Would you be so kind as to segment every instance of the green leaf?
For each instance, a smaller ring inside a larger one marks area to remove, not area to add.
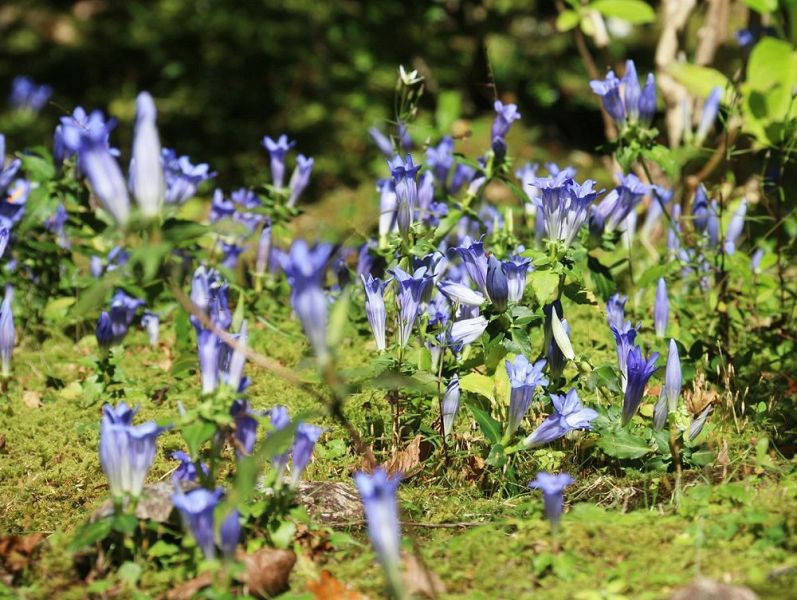
[[[751,9],[761,14],[768,14],[776,10],[777,6],[777,0],[743,0],[746,5]]]
[[[541,304],[545,304],[552,300],[558,288],[559,282],[559,276],[551,271],[535,271],[530,274],[530,283],[537,300]]]
[[[656,14],[652,7],[642,0],[597,0],[586,7],[596,10],[606,17],[612,17],[626,21],[632,24],[643,24],[655,21]]]
[[[63,321],[68,313],[69,309],[75,302],[75,297],[69,296],[65,297],[56,298],[48,302],[44,309],[43,314],[44,318],[48,321],[57,323]]]
[[[346,326],[348,322],[348,315],[351,302],[351,297],[350,288],[346,288],[332,308],[330,313],[327,336],[328,344],[333,354],[342,342]]]
[[[645,159],[658,165],[669,176],[671,180],[677,180],[679,171],[679,163],[671,149],[661,145],[656,145],[652,147],[643,149],[641,153]]]
[[[166,239],[175,244],[179,244],[195,240],[203,236],[209,231],[208,227],[199,223],[192,221],[177,219],[168,219],[163,226],[163,232]]]
[[[661,265],[655,265],[646,270],[640,277],[637,282],[637,288],[641,289],[650,286],[656,282],[661,278],[666,278],[666,276],[669,272],[670,268],[670,264],[663,264]]]
[[[111,532],[112,528],[112,518],[105,518],[98,521],[87,523],[79,529],[69,546],[69,551],[73,552],[92,545],[101,540],[106,538]]]
[[[556,20],[556,29],[561,32],[566,32],[576,27],[579,22],[581,17],[576,11],[567,9],[559,14]]]
[[[503,467],[506,463],[506,456],[503,445],[499,444],[494,444],[491,449],[485,463],[499,468]]]
[[[54,178],[56,172],[52,161],[34,154],[19,154],[23,164],[22,168],[30,179],[41,182],[48,181]]]
[[[172,556],[178,553],[180,550],[176,545],[166,542],[163,540],[159,540],[151,546],[147,552],[147,556],[150,558],[160,558]]]
[[[490,378],[488,376],[477,373],[470,373],[459,379],[460,389],[463,390],[473,392],[481,395],[487,398],[492,402],[494,402],[494,381]]]
[[[632,434],[623,428],[615,431],[606,432],[598,441],[598,446],[608,455],[616,458],[627,459],[637,459],[651,452],[651,449],[645,440]]]
[[[466,406],[480,426],[481,429],[486,438],[494,445],[499,443],[501,438],[501,426],[496,420],[485,411],[477,407],[470,403],[467,403]]]
[[[125,561],[120,567],[117,572],[117,574],[120,580],[130,586],[135,586],[141,575],[142,571],[142,567],[135,563],[130,561]]]
[[[617,290],[616,286],[610,269],[604,265],[596,258],[590,255],[587,261],[587,265],[590,271],[590,277],[595,288],[599,296],[605,301]]]
[[[212,438],[216,430],[215,424],[204,420],[201,420],[192,424],[182,428],[182,435],[189,449],[189,453],[193,459],[197,458],[200,447],[206,442]]]
[[[673,62],[667,68],[668,73],[685,86],[690,93],[695,96],[706,98],[716,86],[726,90],[732,90],[732,85],[725,75],[713,68],[685,63]]]

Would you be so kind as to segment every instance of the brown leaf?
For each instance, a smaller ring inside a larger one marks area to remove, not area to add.
[[[446,593],[446,589],[444,584],[438,575],[427,568],[415,555],[407,554],[404,558],[404,563],[405,569],[402,575],[404,586],[408,596],[421,596],[434,599],[439,595]]]
[[[24,570],[28,565],[36,547],[44,538],[44,534],[40,533],[36,533],[23,536],[14,535],[0,538],[0,562],[6,569],[12,573],[16,573]]]
[[[211,572],[204,572],[198,576],[183,583],[169,591],[166,595],[167,600],[190,600],[195,597],[200,590],[211,585],[213,581]]]
[[[245,571],[237,577],[248,586],[248,593],[261,597],[269,597],[277,595],[288,589],[290,574],[296,562],[296,555],[293,551],[269,548],[264,548],[251,555],[239,550],[236,557],[245,567]]]
[[[41,401],[42,395],[40,392],[29,390],[23,392],[22,400],[25,406],[31,409],[35,409],[41,407],[42,405]]]
[[[421,466],[420,457],[420,445],[422,440],[422,436],[418,435],[402,450],[395,453],[384,465],[385,470],[391,475],[401,473],[404,479],[408,479],[414,475],[419,471]]]
[[[747,587],[728,585],[705,578],[698,578],[693,583],[674,592],[670,598],[672,600],[757,600],[759,596]]]
[[[354,590],[334,577],[328,570],[322,570],[319,581],[310,581],[307,585],[308,591],[313,594],[314,600],[367,600],[367,597]]]
[[[342,523],[354,521],[360,521],[364,519],[364,514],[359,494],[355,486],[351,482],[299,481],[296,498],[298,503],[306,508],[313,517],[323,523]]]

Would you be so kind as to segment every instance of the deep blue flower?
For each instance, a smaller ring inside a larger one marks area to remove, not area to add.
[[[209,329],[200,328],[197,332],[197,341],[200,373],[202,385],[202,394],[208,394],[213,392],[217,389],[219,382],[219,374],[218,369],[221,352],[221,340]]]
[[[233,419],[235,429],[234,433],[236,452],[237,456],[249,456],[254,450],[257,439],[257,431],[259,422],[250,408],[248,401],[243,399],[236,399],[233,403],[230,410],[230,414]]]
[[[316,441],[317,442],[324,430],[316,426],[306,423],[300,423],[297,427],[294,441],[291,452],[292,456],[292,461],[291,482],[294,487],[297,485],[304,471],[309,464]]]
[[[241,536],[240,514],[238,510],[232,510],[223,520],[219,529],[219,546],[224,557],[229,560],[234,558],[236,549]]]
[[[372,277],[369,273],[367,279],[363,274],[361,277],[366,296],[365,305],[366,315],[376,343],[377,350],[382,351],[386,350],[386,337],[385,333],[386,321],[386,310],[384,300],[384,294],[385,284],[380,279]]]
[[[692,213],[693,225],[697,231],[702,232],[706,230],[709,218],[709,205],[705,187],[701,184],[696,189],[692,204]]]
[[[8,286],[6,290],[5,296],[0,306],[0,360],[2,377],[8,378],[10,374],[10,367],[15,341],[15,330],[12,309],[12,300],[13,294]]]
[[[114,344],[122,341],[134,320],[138,309],[146,304],[144,301],[130,296],[121,290],[117,290],[112,299],[109,313],[111,324]]]
[[[296,202],[308,185],[310,177],[314,164],[314,159],[306,157],[302,154],[298,154],[296,165],[289,182],[289,187],[290,193],[287,205],[291,207],[295,206]]]
[[[497,311],[502,312],[506,309],[509,296],[509,289],[507,279],[503,269],[503,266],[494,256],[490,256],[488,263],[488,268],[486,280],[486,288],[491,302]]]
[[[439,215],[435,214],[434,210],[441,210],[436,207],[433,210],[433,205],[438,205],[442,204],[434,201],[435,189],[434,177],[430,172],[426,171],[420,176],[418,184],[418,190],[416,216],[429,226],[433,226],[437,224]]]
[[[288,254],[281,257],[282,267],[291,286],[291,301],[294,311],[299,318],[319,362],[326,363],[329,353],[326,343],[327,317],[328,311],[326,298],[322,287],[327,265],[333,249],[330,244],[319,244],[311,248],[302,240],[297,240],[292,245]]]
[[[191,482],[196,481],[198,475],[195,463],[188,454],[182,451],[176,451],[171,454],[172,459],[180,461],[180,463],[172,475],[172,482],[176,485],[186,482]],[[201,463],[201,467],[205,475],[209,474],[207,464]]]
[[[669,316],[669,302],[666,282],[662,277],[658,280],[654,306],[654,326],[657,337],[663,338],[666,332]]]
[[[633,173],[626,175],[620,175],[620,183],[615,189],[608,193],[600,203],[592,209],[590,216],[590,231],[595,235],[600,236],[604,231],[613,232],[619,227],[642,200],[645,195],[650,191],[650,187],[642,183]]]
[[[609,325],[615,327],[618,331],[622,330],[625,320],[624,308],[628,298],[617,293],[616,293],[610,297],[607,303],[607,318]]]
[[[486,285],[488,266],[488,259],[484,252],[482,241],[472,243],[468,246],[459,246],[452,249],[452,251],[459,255],[470,279],[485,296],[489,296]]]
[[[449,186],[449,190],[451,194],[456,194],[462,187],[464,185],[470,182],[473,178],[476,172],[472,167],[461,163],[458,163],[454,169]]]
[[[656,370],[655,364],[659,355],[654,352],[646,360],[638,346],[633,346],[627,353],[627,385],[625,389],[622,416],[622,425],[626,425],[636,413],[642,400],[646,386],[650,378]]]
[[[612,325],[610,328],[615,338],[618,363],[621,376],[621,389],[625,392],[628,380],[627,359],[629,352],[634,345],[634,341],[638,332],[637,328],[631,326],[627,321],[622,328],[618,328]]]
[[[653,74],[649,72],[639,100],[639,122],[647,127],[652,121],[656,111],[656,89],[655,78]]]
[[[568,473],[562,473],[555,475],[544,472],[540,472],[534,481],[530,482],[529,487],[535,489],[542,490],[545,509],[545,514],[555,529],[558,526],[563,509],[564,502],[563,497],[565,487],[570,485],[575,481]]]
[[[539,386],[544,386],[548,384],[548,379],[541,374],[547,362],[543,359],[531,364],[524,355],[517,355],[512,363],[507,359],[505,363],[511,387],[510,399],[505,436],[508,437],[515,433],[528,410],[535,390]]]
[[[520,302],[525,291],[528,271],[534,269],[531,265],[531,259],[516,255],[512,255],[506,260],[502,262],[502,270],[506,277],[508,292],[508,300],[514,302]]]
[[[579,429],[591,429],[591,421],[598,417],[598,413],[592,409],[586,408],[582,406],[576,390],[572,388],[565,396],[553,394],[550,395],[555,411],[530,435],[523,442],[525,447],[529,448],[546,444],[561,438],[571,431]]]
[[[593,92],[601,97],[602,104],[605,110],[616,123],[623,125],[625,122],[626,115],[623,101],[620,95],[620,81],[611,69],[607,74],[605,80],[594,80],[590,82],[590,86]]]
[[[734,213],[728,225],[725,236],[724,248],[725,254],[732,255],[735,253],[737,242],[743,231],[747,208],[747,200],[743,199],[737,209]]]
[[[512,123],[520,118],[521,116],[517,109],[517,105],[513,104],[504,104],[499,100],[495,100],[494,107],[496,116],[491,127],[491,143],[498,138],[503,141]]]
[[[698,128],[695,135],[695,144],[701,145],[712,128],[716,120],[722,98],[723,92],[722,88],[718,86],[712,89],[709,95],[704,102],[701,117]]]
[[[240,330],[236,337],[237,345],[231,354],[229,362],[221,375],[223,380],[233,391],[242,392],[248,385],[248,381],[243,374],[246,358],[244,351],[248,345],[248,336],[247,321],[243,319]]]
[[[455,374],[449,381],[446,388],[441,405],[443,429],[444,437],[448,437],[452,431],[455,418],[459,408],[461,394],[458,375]]]
[[[401,588],[400,565],[400,541],[401,537],[396,493],[400,480],[399,476],[390,476],[380,467],[370,474],[357,472],[354,477],[364,507],[369,535],[378,559],[385,573],[394,594],[399,597]]]
[[[599,193],[593,189],[594,181],[588,180],[582,184],[578,184],[568,177],[566,172],[562,171],[556,176],[535,179],[534,184],[540,191],[541,197],[540,201],[547,235],[549,239],[562,241],[565,246],[569,246],[575,238],[581,226],[587,218],[589,206],[595,199]]]
[[[215,223],[223,219],[232,217],[235,213],[235,205],[231,200],[226,198],[220,189],[215,189],[211,201],[211,205],[209,217],[211,223]]]
[[[295,141],[290,141],[286,134],[281,134],[276,141],[267,136],[265,136],[262,141],[263,145],[268,152],[270,157],[270,164],[273,186],[280,189],[283,185],[285,169],[285,158],[288,151],[295,145]]]
[[[219,489],[212,491],[199,487],[184,493],[178,491],[172,497],[173,506],[180,511],[184,522],[192,534],[204,555],[208,559],[214,559],[216,555],[214,539],[214,513],[223,494],[223,490]]]
[[[641,89],[635,65],[632,60],[627,60],[624,76],[621,80],[617,78],[614,72],[610,70],[604,80],[594,80],[590,82],[591,90],[601,97],[604,108],[607,112],[618,125],[623,126],[627,120],[633,123],[639,122],[647,127],[655,114],[656,102],[656,96],[655,79],[652,74],[648,74],[644,88]],[[623,97],[619,94],[623,87]]]
[[[211,171],[207,163],[192,164],[188,156],[178,156],[174,149],[164,148],[161,151],[161,160],[163,167],[165,190],[164,201],[168,204],[182,204],[196,195],[199,186],[204,182],[214,177],[216,173]]]
[[[136,99],[136,114],[132,155],[130,166],[130,187],[133,192],[142,215],[147,218],[151,218],[160,214],[164,199],[165,189],[163,167],[161,160],[161,148],[156,123],[157,112],[152,96],[146,92],[141,92]]]
[[[433,280],[425,267],[420,268],[411,276],[396,266],[391,272],[395,278],[397,286],[396,297],[399,309],[397,335],[399,347],[404,348],[408,344],[411,333],[417,319],[423,296]]]
[[[8,227],[0,227],[0,258],[2,258],[4,254],[7,247],[10,235]]]
[[[236,268],[240,255],[245,251],[245,247],[241,246],[236,243],[229,243],[223,240],[222,239],[221,244],[223,259],[221,263],[223,267],[230,270],[234,270]]]
[[[44,84],[38,84],[28,76],[18,76],[13,79],[9,101],[12,106],[17,109],[25,109],[37,112],[45,107],[53,91],[51,86]]]
[[[120,403],[115,409],[109,404],[104,405],[100,431],[100,462],[109,482],[112,494],[116,499],[128,494],[135,498],[139,497],[143,488],[146,475],[155,457],[157,436],[165,430],[152,421],[136,426],[132,425],[132,419],[136,411],[131,409],[124,403]]]
[[[98,345],[102,350],[107,350],[114,342],[113,330],[111,320],[109,314],[103,310],[100,315],[95,330],[95,334]]]
[[[412,222],[412,216],[418,201],[417,175],[421,165],[414,165],[411,155],[407,154],[406,160],[402,160],[400,156],[396,156],[392,161],[388,161],[388,165],[391,171],[397,199],[397,223],[401,235],[406,238]]]

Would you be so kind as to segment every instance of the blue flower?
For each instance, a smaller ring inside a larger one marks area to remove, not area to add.
[[[450,170],[454,163],[454,154],[453,156],[454,142],[450,136],[445,136],[436,147],[429,146],[426,151],[426,161],[435,178],[443,189],[446,183]]]
[[[95,330],[95,334],[99,348],[103,350],[107,350],[112,345],[114,340],[112,326],[110,317],[107,312],[103,311],[100,315]]]
[[[634,345],[634,341],[638,332],[637,328],[632,327],[627,321],[622,328],[618,328],[612,325],[610,328],[615,338],[618,361],[618,365],[621,375],[621,387],[624,392],[626,389],[628,380],[627,361],[628,354],[630,350]]]
[[[460,163],[455,166],[449,187],[450,194],[456,194],[462,187],[464,185],[470,182],[473,178],[476,172],[473,168],[464,164]]]
[[[297,427],[294,441],[291,452],[292,456],[292,462],[291,481],[294,488],[298,483],[300,478],[310,461],[315,444],[320,437],[324,430],[316,426],[305,423],[300,423]]]
[[[658,280],[654,306],[654,326],[657,337],[663,338],[666,332],[669,316],[669,305],[667,287],[666,282],[663,277]]]
[[[677,345],[672,338],[669,343],[668,356],[665,371],[665,378],[664,385],[661,392],[662,397],[666,398],[667,406],[669,412],[674,412],[677,408],[678,399],[680,396],[682,388],[682,373],[680,360]]]
[[[116,499],[128,494],[135,498],[139,497],[143,488],[146,475],[155,457],[157,436],[164,430],[151,421],[137,426],[132,425],[132,419],[136,411],[131,409],[124,403],[120,403],[115,409],[109,404],[104,405],[100,431],[100,462],[109,482],[112,494]]]
[[[288,254],[281,257],[282,267],[291,286],[291,301],[294,311],[299,318],[319,362],[323,364],[329,359],[329,351],[326,344],[327,315],[328,313],[327,302],[322,286],[327,264],[333,248],[328,244],[320,244],[311,248],[302,240],[297,240],[292,245]]]
[[[710,403],[700,414],[691,421],[689,428],[689,442],[693,441],[701,432],[709,415],[713,411],[713,407]]]
[[[713,88],[704,102],[701,117],[698,128],[695,135],[695,144],[701,145],[713,126],[720,108],[723,92],[722,88],[718,86]]]
[[[209,329],[200,328],[197,332],[198,355],[203,394],[208,394],[213,392],[217,389],[219,382],[219,363],[221,355],[221,340]]]
[[[650,378],[656,370],[655,364],[659,355],[654,352],[646,360],[638,346],[633,346],[627,353],[627,385],[625,389],[622,416],[622,425],[626,425],[635,415],[642,400],[646,386]]]
[[[212,491],[202,488],[196,488],[186,493],[178,492],[172,496],[173,505],[180,511],[184,522],[192,534],[198,545],[207,559],[214,559],[216,555],[214,539],[214,513],[223,494],[223,490],[219,489]]]
[[[15,225],[21,221],[26,211],[26,205],[30,190],[30,183],[24,179],[16,179],[8,191],[9,194],[0,196],[0,227],[11,231]],[[2,185],[0,181],[0,189],[5,189]]]
[[[270,421],[272,429],[272,433],[269,433],[267,437],[273,434],[274,432],[279,431],[289,426],[291,421],[287,408],[279,405],[271,409],[270,414]],[[272,461],[278,473],[277,480],[279,480],[286,466],[290,453],[290,449],[273,457]]]
[[[146,92],[141,92],[138,96],[136,102],[136,115],[133,145],[133,155],[130,165],[130,185],[143,216],[147,218],[151,218],[160,214],[165,192],[163,166],[161,160],[161,148],[156,123],[156,108],[152,96]]]
[[[196,195],[198,187],[204,182],[214,177],[216,173],[211,171],[207,163],[192,164],[188,156],[178,156],[174,149],[164,148],[161,151],[161,160],[163,167],[165,190],[164,201],[168,204],[182,204]]]
[[[693,225],[697,231],[702,232],[706,230],[709,218],[709,205],[705,187],[701,184],[696,189],[692,204],[692,213]]]
[[[9,287],[6,291],[5,297],[0,305],[0,358],[2,377],[7,378],[10,374],[10,369],[11,359],[15,342],[15,330],[12,309],[12,294]]]
[[[607,74],[605,80],[594,80],[590,82],[590,86],[593,92],[601,97],[602,105],[611,118],[618,124],[623,125],[625,122],[626,115],[623,101],[620,95],[620,81],[611,69]]]
[[[610,297],[607,303],[607,318],[609,325],[615,327],[618,331],[623,329],[625,319],[624,308],[628,298],[617,293],[616,293]]]
[[[386,136],[376,127],[372,127],[367,131],[372,138],[381,152],[388,158],[392,158],[395,154],[391,140]]]
[[[544,472],[540,472],[534,481],[530,482],[529,487],[535,489],[542,490],[546,516],[549,520],[554,528],[558,526],[563,509],[564,502],[563,497],[564,489],[573,483],[574,479],[568,473],[562,473],[555,475]]]
[[[428,274],[426,268],[419,269],[411,276],[396,266],[391,271],[395,278],[397,285],[396,297],[399,309],[399,324],[397,332],[397,340],[400,348],[406,347],[418,316],[421,303],[425,292],[434,279]]]
[[[314,164],[314,159],[306,157],[300,153],[297,158],[297,162],[289,182],[289,187],[290,193],[287,205],[293,207],[302,193],[307,187]]]
[[[240,256],[246,248],[236,243],[229,243],[222,240],[221,242],[221,246],[223,257],[221,264],[225,269],[234,270],[236,267]]]
[[[284,179],[285,167],[285,158],[288,151],[295,145],[295,141],[289,141],[287,135],[281,134],[276,141],[267,136],[264,137],[262,143],[265,148],[268,152],[270,157],[270,163],[273,185],[277,188],[282,188]]]
[[[591,429],[591,421],[598,417],[598,413],[592,409],[582,407],[581,403],[576,390],[572,388],[565,396],[553,394],[550,395],[555,411],[530,435],[523,442],[525,447],[529,448],[546,444],[561,438],[571,431],[579,429]]]
[[[496,116],[491,127],[491,143],[497,139],[503,141],[512,123],[520,118],[521,116],[517,109],[517,105],[513,104],[504,104],[499,100],[495,100],[494,107]]]
[[[234,558],[236,549],[241,536],[240,514],[238,510],[232,510],[222,522],[219,531],[219,546],[222,552],[223,556],[229,560]]]
[[[535,390],[539,386],[544,386],[548,384],[548,380],[541,374],[547,362],[543,359],[531,364],[524,355],[517,355],[512,363],[507,359],[505,363],[511,387],[510,400],[506,430],[506,438],[515,433],[528,410]]]
[[[488,267],[488,259],[484,252],[482,241],[471,243],[468,247],[462,246],[454,247],[451,251],[459,255],[470,279],[485,296],[488,296],[486,283]]]
[[[453,322],[447,338],[448,345],[456,352],[463,346],[472,343],[481,337],[489,323],[484,316],[479,316],[457,320]]]
[[[104,128],[84,130],[80,132],[79,157],[79,167],[86,175],[91,185],[93,191],[102,206],[119,225],[123,226],[128,222],[130,207],[130,202],[126,183],[121,170],[116,160],[108,148],[107,132]]]
[[[215,189],[212,197],[209,218],[211,223],[215,223],[225,218],[232,217],[235,213],[235,205],[231,200],[226,198],[220,189]]]
[[[256,252],[255,275],[262,277],[268,268],[270,263],[272,240],[272,227],[270,219],[267,219],[264,225],[258,240],[257,252]]]
[[[640,122],[644,126],[648,125],[655,114],[656,100],[655,78],[652,74],[648,74],[644,88],[641,89],[635,65],[632,60],[627,60],[625,72],[621,81],[611,69],[604,80],[594,80],[590,82],[591,90],[601,97],[604,108],[616,123],[621,126],[625,125],[626,119],[632,123]],[[623,98],[620,94],[621,85],[623,89]]]
[[[250,408],[248,401],[243,399],[236,399],[233,403],[230,410],[230,414],[233,419],[235,429],[234,433],[236,453],[239,457],[251,455],[254,450],[257,439],[257,431],[259,423],[253,412]]]
[[[130,296],[121,290],[117,290],[112,299],[109,313],[114,343],[120,343],[126,335],[135,318],[136,313],[138,309],[146,304],[144,301]]]
[[[448,280],[444,280],[438,284],[438,288],[442,294],[452,302],[468,306],[481,306],[485,301],[485,297],[479,292],[474,290],[466,285]]]
[[[398,199],[392,179],[386,179],[378,182],[377,189],[380,193],[380,212],[378,230],[380,240],[384,240],[386,236],[397,229],[397,215]]]
[[[486,287],[490,300],[492,304],[498,312],[502,312],[506,309],[509,296],[509,291],[507,279],[503,269],[503,265],[494,256],[490,256],[488,263],[488,268],[486,280]]]
[[[751,257],[750,264],[750,269],[753,274],[760,274],[762,261],[765,255],[764,249],[758,247],[755,251]],[[2,252],[0,252],[0,257],[2,256]]]
[[[149,342],[151,346],[157,346],[159,335],[159,324],[160,320],[158,315],[152,312],[146,311],[142,317],[141,322],[142,327],[147,331]]]
[[[4,255],[10,236],[9,229],[5,227],[0,227],[0,259]]]
[[[551,332],[546,345],[546,353],[549,371],[552,381],[557,382],[562,375],[567,362],[567,358],[562,351],[559,345]],[[561,324],[566,336],[570,336],[570,327],[566,319],[561,319]],[[550,317],[546,316],[546,324]]]
[[[44,84],[37,84],[30,77],[24,76],[18,76],[13,79],[9,101],[12,106],[17,109],[25,109],[37,112],[45,107],[53,91],[51,86]]]
[[[417,177],[420,165],[414,165],[411,155],[407,154],[406,160],[402,160],[400,156],[396,156],[393,160],[388,162],[397,198],[397,223],[401,234],[405,239],[412,223],[412,216],[418,200]]]
[[[441,404],[443,431],[444,437],[448,437],[452,430],[454,421],[459,408],[461,394],[458,375],[455,374],[448,382]]]
[[[568,247],[573,241],[588,215],[588,209],[599,193],[593,189],[594,181],[588,180],[583,184],[578,184],[569,177],[566,171],[562,171],[557,175],[544,178],[536,178],[533,185],[539,189],[541,194],[540,205],[542,209],[546,232],[549,239],[562,241]]]
[[[195,463],[188,454],[182,451],[175,451],[170,455],[172,459],[180,461],[180,463],[172,475],[172,481],[175,485],[179,485],[184,482],[191,482],[196,481],[198,475]],[[201,463],[201,468],[205,475],[209,474],[207,464]]]
[[[401,537],[396,493],[400,480],[399,476],[389,476],[380,466],[371,474],[357,472],[354,477],[363,505],[367,521],[368,533],[379,561],[386,575],[388,582],[396,597],[401,597],[400,558],[400,541]]]
[[[386,321],[386,310],[384,300],[384,292],[385,284],[380,279],[372,277],[369,273],[367,280],[363,274],[361,277],[366,296],[365,305],[366,315],[375,340],[377,348],[380,352],[386,350],[386,337],[385,333]]]
[[[747,200],[743,199],[737,209],[734,213],[728,225],[725,236],[724,251],[729,255],[733,255],[736,249],[736,245],[743,231],[747,207]]]
[[[646,194],[650,191],[650,187],[644,184],[634,174],[620,175],[620,185],[606,195],[604,199],[590,212],[590,229],[593,235],[600,236],[604,231],[609,232],[615,231],[625,220],[641,201]]]
[[[502,263],[502,269],[506,277],[508,289],[508,300],[514,302],[520,302],[525,291],[527,280],[527,274],[529,270],[533,270],[530,259],[516,255],[512,255]]]

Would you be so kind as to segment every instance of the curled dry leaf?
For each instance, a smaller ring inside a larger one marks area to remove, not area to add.
[[[248,554],[239,550],[236,557],[245,567],[244,572],[237,576],[248,588],[249,593],[257,597],[265,598],[277,595],[288,589],[290,574],[296,562],[296,555],[293,551],[269,548],[264,548],[252,554]]]
[[[367,600],[367,597],[354,590],[336,578],[335,578],[329,571],[325,570],[321,572],[320,580],[308,582],[307,587],[309,592],[313,594],[314,600]]]
[[[421,469],[420,450],[422,436],[418,435],[402,450],[397,452],[385,463],[384,467],[387,472],[392,475],[398,473],[402,474],[405,480],[410,478],[416,474]]]

